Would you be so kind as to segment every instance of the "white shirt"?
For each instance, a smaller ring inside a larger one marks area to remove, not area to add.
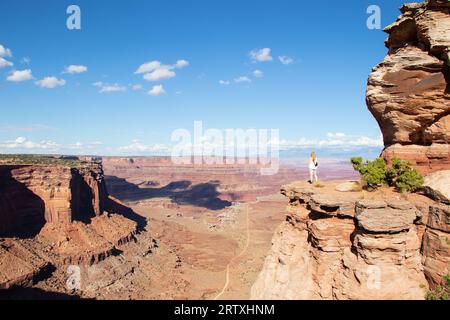
[[[317,162],[317,158],[316,161],[313,161],[312,158],[310,158],[309,163],[309,169],[312,170],[317,170],[317,165],[316,167]]]

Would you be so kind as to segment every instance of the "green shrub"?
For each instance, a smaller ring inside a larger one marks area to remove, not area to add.
[[[368,186],[373,187],[378,187],[384,184],[386,184],[387,180],[387,168],[386,164],[384,160],[380,158],[378,158],[373,161],[369,161],[363,162],[363,159],[359,157],[351,159],[354,169],[360,173],[363,179],[367,184]]]
[[[427,301],[428,300],[450,300],[450,274],[446,274],[443,278],[442,284],[438,286],[435,290],[429,291],[426,296]]]
[[[412,168],[409,162],[396,158],[392,158],[392,166],[388,167],[384,159],[378,158],[373,161],[365,161],[360,157],[353,157],[351,162],[355,170],[361,174],[362,179],[366,182],[369,187],[375,188],[383,185],[387,185],[395,187],[401,192],[412,192],[416,191],[422,187],[424,180],[420,173],[416,169]]]

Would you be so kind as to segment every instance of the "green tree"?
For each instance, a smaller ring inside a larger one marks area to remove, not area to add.
[[[373,161],[369,161],[363,162],[363,158],[358,157],[350,159],[356,171],[360,172],[361,176],[368,186],[375,188],[387,183],[387,168],[386,164],[384,160],[380,158],[378,158]]]
[[[366,182],[369,187],[376,188],[382,185],[387,185],[395,187],[401,192],[412,192],[416,191],[422,187],[424,180],[421,174],[416,169],[412,168],[409,162],[396,158],[392,158],[392,167],[388,167],[384,159],[378,158],[373,161],[365,161],[360,157],[353,157],[351,161],[353,168],[361,174],[362,179]]]

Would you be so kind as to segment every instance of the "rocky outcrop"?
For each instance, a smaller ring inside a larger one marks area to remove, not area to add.
[[[377,120],[382,131],[385,145],[383,155],[387,160],[397,157],[411,161],[424,173],[450,168],[450,31],[450,3],[445,0],[430,0],[420,4],[406,4],[401,9],[402,14],[396,22],[385,29],[389,36],[386,42],[389,52],[384,61],[374,68],[369,78],[366,97],[369,109]]]
[[[47,223],[69,223],[75,220],[84,221],[101,214],[106,208],[107,192],[103,177],[103,171],[100,163],[91,163],[75,168],[51,165],[24,165],[16,166],[12,165],[0,166],[0,225],[0,236],[26,236],[35,235]]]
[[[413,299],[424,299],[428,287],[435,287],[450,270],[449,221],[450,207],[435,202],[425,197],[416,195],[403,199],[386,191],[369,195],[362,192],[337,193],[332,182],[323,189],[310,187],[303,183],[293,183],[282,188],[282,192],[289,200],[288,212],[286,222],[281,225],[274,236],[272,248],[265,262],[264,267],[252,289],[251,298],[256,299]]]
[[[49,262],[26,244],[14,239],[0,239],[0,289],[8,289],[14,286],[31,286],[42,275],[50,270],[51,266]]]
[[[425,177],[424,186],[423,188],[425,193],[430,197],[438,201],[448,204],[450,204],[450,170],[446,170],[442,171],[438,171]]]
[[[70,264],[92,265],[118,252],[117,248],[135,239],[138,223],[143,224],[132,210],[108,195],[104,178],[102,164],[98,162],[88,162],[80,161],[69,164],[0,165],[0,288],[9,288],[13,286],[25,286],[33,284],[35,280],[49,269]]]
[[[51,246],[53,255],[59,264],[70,265],[91,265],[105,259],[113,254],[117,251],[116,247],[127,243],[133,240],[136,232],[136,223],[117,214],[109,215],[106,214],[93,218],[89,225],[75,220],[72,224],[60,224],[50,223],[46,224],[37,239],[42,243]]]

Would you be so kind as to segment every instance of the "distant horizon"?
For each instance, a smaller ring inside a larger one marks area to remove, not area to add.
[[[344,151],[335,149],[322,149],[318,148],[314,149],[298,148],[300,149],[295,149],[280,151],[280,160],[303,159],[308,158],[311,152],[316,151],[320,159],[335,160],[346,160],[352,157],[359,156],[370,160],[379,156],[382,152],[382,148],[369,148],[348,150]],[[49,153],[10,153],[0,152],[0,155],[17,156],[25,155],[26,156],[46,156],[53,157],[51,156],[74,157],[89,157],[112,158],[172,158],[171,154],[150,154],[146,155],[132,154],[127,155],[115,154],[99,154],[91,153],[93,154]],[[240,159],[245,158],[245,159],[264,158],[264,155],[251,155],[253,156],[237,157],[234,158]],[[192,155],[187,157],[202,157],[202,155]],[[183,158],[181,155],[177,158]]]

